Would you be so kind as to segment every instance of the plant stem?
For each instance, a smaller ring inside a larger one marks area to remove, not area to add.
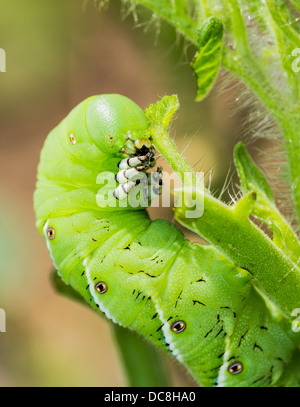
[[[285,145],[289,166],[289,174],[290,178],[291,190],[294,200],[297,211],[299,221],[300,217],[300,107],[298,106],[290,113],[278,119],[280,123],[283,130],[285,141]]]
[[[165,160],[171,164],[173,169],[177,174],[183,183],[184,181],[184,173],[193,173],[194,175],[193,180],[192,178],[193,185],[196,185],[196,176],[193,169],[187,161],[178,150],[175,144],[166,133],[163,128],[156,127],[151,133],[152,141],[156,148],[163,156]]]
[[[238,206],[234,208],[227,207],[211,197],[204,195],[204,215],[200,218],[186,218],[184,209],[176,208],[175,213],[176,219],[183,225],[201,236],[215,247],[236,265],[247,270],[252,274],[254,285],[262,290],[272,302],[274,302],[286,317],[290,318],[292,311],[299,306],[300,292],[300,269],[265,235],[263,231],[254,225],[248,218],[248,208],[246,207],[241,210]]]
[[[196,191],[199,202],[204,197],[204,212],[202,218],[186,218],[186,207],[175,208],[175,218],[183,225],[198,234],[214,246],[238,267],[245,268],[252,274],[254,284],[264,292],[280,309],[287,319],[291,316],[291,311],[299,306],[300,290],[300,270],[295,263],[284,254],[270,239],[264,232],[253,224],[249,219],[250,206],[254,203],[246,196],[235,207],[229,207],[213,197],[206,191]],[[158,131],[152,135],[154,145],[160,152],[183,181],[185,177],[185,172],[193,172],[191,167],[181,155],[174,144],[166,133],[162,131]],[[193,182],[196,182],[196,175]],[[183,191],[187,194],[191,193]]]
[[[117,345],[126,373],[127,380],[130,387],[169,387],[170,383],[168,379],[168,375],[165,367],[163,363],[163,357],[158,350],[155,349],[154,346],[133,332],[116,324],[112,324],[112,328]]]
[[[298,221],[300,221],[300,194],[299,167],[300,157],[299,150],[300,146],[299,107],[299,100],[291,100],[270,80],[268,71],[264,66],[266,62],[254,56],[248,44],[247,31],[241,10],[241,2],[237,0],[232,0],[228,2],[218,3],[218,8],[213,0],[194,0],[197,7],[198,15],[206,16],[215,15],[222,20],[226,20],[227,28],[235,41],[237,50],[233,52],[228,46],[224,45],[223,50],[222,65],[241,79],[257,96],[274,115],[282,129],[286,147],[290,182],[294,200]],[[289,14],[293,15],[285,1],[277,0],[268,0],[266,4],[254,0],[252,6],[262,15],[263,23],[267,27],[270,38],[281,30],[285,40],[300,48],[300,36],[293,26],[294,21],[289,22]],[[171,2],[163,0],[134,0],[133,4],[141,4],[155,12],[158,17],[162,17],[172,25],[188,40],[197,45],[197,34],[198,24],[187,13],[181,12],[174,13],[174,8]],[[286,59],[281,59],[282,65],[280,75],[288,75],[290,84],[294,82],[300,88],[299,81],[292,76],[291,68]],[[280,40],[280,47],[273,50],[278,54],[278,60],[283,54],[281,48],[285,46],[285,42]],[[294,7],[299,11],[300,7],[297,0],[291,0]],[[290,89],[290,96],[297,95],[298,89]]]

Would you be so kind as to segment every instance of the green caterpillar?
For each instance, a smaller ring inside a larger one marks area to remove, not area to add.
[[[205,386],[278,386],[299,384],[292,365],[296,346],[291,337],[290,325],[266,306],[264,299],[251,284],[251,276],[248,271],[235,266],[212,246],[189,243],[172,223],[160,219],[151,221],[144,207],[121,206],[122,201],[137,188],[136,175],[145,174],[155,165],[155,151],[151,141],[150,123],[143,110],[130,100],[120,95],[103,95],[89,98],[78,105],[49,135],[42,150],[34,201],[38,229],[44,236],[53,262],[63,280],[81,294],[92,307],[114,322],[138,332],[161,348],[165,349],[186,366],[199,383]],[[107,190],[108,201],[116,204],[112,207],[100,208],[96,200],[99,193],[99,173],[112,172],[120,184]],[[155,195],[160,193],[162,177],[158,176]],[[146,193],[143,198],[148,203],[153,198]],[[149,186],[142,186],[141,192],[149,191]]]

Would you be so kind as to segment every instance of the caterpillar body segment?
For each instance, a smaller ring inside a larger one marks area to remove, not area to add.
[[[51,258],[62,279],[82,295],[90,305],[115,323],[125,326],[143,335],[157,346],[169,352],[184,365],[203,386],[279,386],[287,379],[295,347],[290,338],[289,328],[269,310],[260,294],[252,287],[251,276],[248,272],[235,266],[212,246],[189,243],[172,223],[160,219],[152,221],[142,207],[122,206],[120,202],[142,185],[146,203],[162,191],[162,170],[159,166],[155,175],[146,171],[156,166],[154,150],[148,130],[150,125],[143,111],[129,99],[119,95],[103,95],[89,98],[76,107],[49,135],[42,150],[34,201],[38,229],[45,239]],[[105,184],[99,173],[112,173],[115,185],[106,184],[106,192],[110,206],[99,207],[99,188]],[[138,175],[147,180],[144,187],[143,180],[138,183]]]

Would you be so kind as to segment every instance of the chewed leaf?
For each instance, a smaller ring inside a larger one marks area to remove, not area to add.
[[[255,191],[256,192],[264,195],[270,202],[274,203],[274,199],[272,191],[265,177],[262,172],[258,169],[250,157],[243,143],[241,142],[236,145],[234,154],[236,167],[238,172],[242,187],[245,192]]]
[[[149,106],[145,111],[146,116],[150,122],[150,127],[162,127],[165,132],[170,123],[174,114],[179,107],[178,99],[176,95],[171,96],[165,96],[160,100],[156,103]]]
[[[199,101],[207,95],[213,85],[218,73],[221,60],[222,49],[223,31],[223,25],[221,21],[214,17],[209,17],[200,27],[198,33],[198,50],[191,64],[191,66],[197,78],[197,90],[196,101]]]

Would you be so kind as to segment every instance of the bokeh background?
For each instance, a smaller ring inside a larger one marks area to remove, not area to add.
[[[239,101],[242,88],[220,75],[216,87],[203,103],[194,103],[196,83],[189,64],[195,50],[176,35],[173,29],[165,24],[157,24],[151,18],[151,13],[142,12],[138,23],[130,13],[126,18],[126,10],[122,10],[121,2],[115,0],[101,12],[95,8],[93,1],[73,0],[30,1],[0,0],[0,48],[5,49],[7,58],[6,73],[0,73],[0,305],[7,313],[7,333],[0,333],[0,386],[125,386],[126,382],[108,321],[86,308],[56,294],[48,279],[52,266],[44,241],[35,228],[35,219],[32,200],[40,151],[48,133],[74,106],[88,96],[105,93],[118,93],[126,95],[144,108],[166,94],[178,94],[181,107],[173,124],[172,135],[178,145],[195,169],[212,175],[212,189],[220,192],[228,174],[233,175],[232,156],[233,145],[248,135],[242,125],[249,112]],[[194,386],[193,381],[180,365],[166,355],[166,361],[175,386]],[[172,219],[172,211],[168,209],[151,209],[151,216]],[[251,143],[254,153],[262,141]]]

